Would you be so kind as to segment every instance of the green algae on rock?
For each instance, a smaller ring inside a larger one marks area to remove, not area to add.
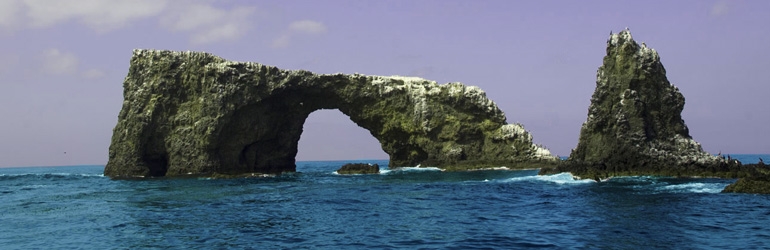
[[[657,52],[644,44],[640,45],[635,42],[627,29],[616,34],[611,34],[607,42],[606,56],[597,72],[596,89],[591,99],[586,122],[582,125],[578,145],[571,153],[568,159],[555,169],[544,169],[541,173],[568,171],[583,178],[602,178],[620,175],[662,175],[689,176],[706,174],[711,175],[731,170],[726,160],[703,151],[701,147],[690,135],[681,115],[686,100],[676,87],[669,82]]]
[[[338,109],[379,141],[383,149],[390,157],[390,168],[421,165],[459,170],[503,166],[511,168],[525,168],[534,164],[552,164],[556,159],[547,149],[533,144],[531,135],[519,124],[506,124],[505,114],[477,87],[454,83],[440,85],[435,82],[416,77],[351,75],[343,74],[316,74],[301,70],[284,70],[258,63],[229,61],[207,53],[148,50],[134,50],[128,74],[124,82],[124,101],[113,133],[105,175],[113,177],[256,173],[271,174],[296,171],[295,157],[304,122],[311,112],[321,109]]]
[[[756,164],[750,164],[744,165],[749,171],[751,174],[744,176],[736,181],[736,182],[727,186],[722,192],[727,193],[747,193],[770,194],[770,165],[766,165],[763,161]]]
[[[734,183],[727,186],[722,192],[725,193],[745,193],[766,194],[770,194],[770,179],[766,178],[741,178]]]

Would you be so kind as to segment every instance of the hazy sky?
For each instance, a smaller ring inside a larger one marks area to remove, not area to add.
[[[509,123],[520,122],[533,134],[535,142],[547,146],[554,154],[567,155],[576,145],[580,127],[585,120],[590,97],[595,87],[595,72],[601,63],[609,33],[629,27],[635,39],[659,51],[670,81],[684,93],[686,103],[683,115],[693,137],[711,153],[770,153],[770,141],[767,134],[770,121],[770,1],[470,1],[429,0],[343,1],[282,1],[54,0],[0,0],[0,166],[106,164],[110,138],[122,104],[122,84],[133,48],[207,51],[230,60],[258,62],[286,69],[305,69],[320,73],[351,73],[418,76],[442,83],[458,81],[483,88],[507,115]],[[336,110],[314,112],[306,122],[297,160],[360,159],[387,158],[376,140]]]

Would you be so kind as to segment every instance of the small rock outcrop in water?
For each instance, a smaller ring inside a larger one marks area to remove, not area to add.
[[[548,150],[533,144],[531,135],[519,124],[507,124],[505,115],[479,88],[458,83],[442,84],[415,77],[392,77],[338,74],[324,75],[301,70],[284,70],[256,63],[229,61],[207,53],[146,50],[134,50],[124,85],[124,100],[112,138],[105,175],[115,177],[256,173],[269,174],[295,171],[295,157],[304,122],[311,112],[321,109],[338,109],[379,141],[383,149],[390,157],[390,168],[419,165],[459,170],[503,166],[511,168],[537,167],[554,163],[556,159]]]
[[[743,166],[744,170],[750,174],[744,174],[744,177],[739,179],[734,183],[727,186],[722,192],[745,193],[749,193],[770,194],[770,165],[767,165],[761,161],[756,164],[748,164]]]
[[[545,169],[542,173],[568,171],[578,176],[590,178],[601,178],[619,175],[667,175],[672,176],[713,175],[712,173],[729,171],[727,162],[702,150],[701,145],[692,139],[681,115],[685,102],[683,95],[667,80],[666,73],[657,52],[644,44],[640,45],[635,42],[627,29],[617,34],[611,34],[607,44],[607,54],[597,72],[596,88],[591,100],[587,120],[582,126],[578,144],[567,161],[556,169]]]
[[[378,164],[356,163],[349,163],[344,165],[339,169],[337,171],[338,174],[378,174],[379,172],[379,166]]]

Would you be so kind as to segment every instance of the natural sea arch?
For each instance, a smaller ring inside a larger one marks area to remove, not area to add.
[[[363,160],[373,160],[388,159],[387,154],[383,151],[379,142],[366,130],[358,126],[338,110],[319,110],[310,114],[304,124],[303,131],[298,146],[297,161],[331,161],[346,160],[352,162],[357,162]]]
[[[204,174],[278,173],[295,171],[295,158],[304,123],[310,113],[323,109],[338,109],[357,125],[369,131],[388,155],[390,167],[423,165],[452,169],[467,169],[502,166],[515,167],[531,167],[535,164],[552,163],[555,159],[549,151],[532,143],[532,136],[519,124],[506,124],[506,116],[479,88],[458,83],[441,84],[420,78],[371,76],[356,74],[316,74],[301,70],[284,70],[256,63],[228,61],[207,53],[146,50],[135,50],[124,83],[124,102],[113,134],[105,175],[115,177]]]

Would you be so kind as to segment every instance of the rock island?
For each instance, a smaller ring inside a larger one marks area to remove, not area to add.
[[[686,101],[678,89],[669,82],[657,51],[635,41],[627,29],[615,34],[611,34],[607,42],[606,54],[597,72],[596,86],[588,110],[587,120],[582,126],[577,146],[571,153],[568,159],[554,168],[542,168],[540,174],[548,174],[562,172],[569,172],[580,178],[589,178],[599,180],[615,176],[655,175],[659,176],[743,178],[735,185],[730,186],[725,190],[735,192],[757,192],[762,189],[769,193],[768,170],[763,164],[744,165],[737,161],[709,154],[690,136],[688,128],[681,116]],[[764,183],[767,187],[761,188],[757,186]]]
[[[534,168],[553,165],[557,159],[546,149],[533,143],[532,136],[519,124],[508,124],[504,113],[477,87],[454,83],[442,84],[416,77],[386,76],[372,76],[357,74],[317,74],[302,70],[285,70],[257,63],[229,61],[208,53],[153,50],[134,50],[124,84],[124,101],[113,134],[104,175],[112,177],[137,177],[255,173],[270,174],[295,171],[295,156],[305,120],[311,112],[321,109],[338,109],[359,126],[369,131],[381,144],[383,151],[390,156],[389,167],[432,166],[450,170],[461,170],[505,166],[509,168]]]

